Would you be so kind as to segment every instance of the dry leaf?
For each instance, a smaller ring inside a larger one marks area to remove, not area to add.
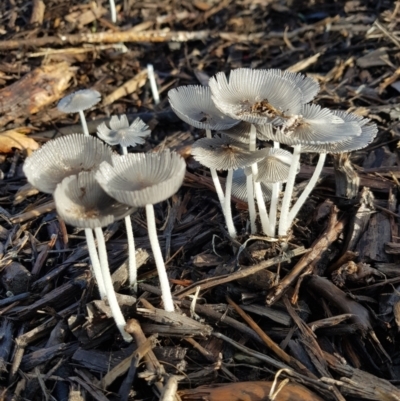
[[[39,148],[39,144],[35,140],[31,138],[24,135],[30,131],[25,128],[16,129],[10,130],[0,133],[0,153],[12,153],[13,149],[17,149],[31,151],[35,150]]]

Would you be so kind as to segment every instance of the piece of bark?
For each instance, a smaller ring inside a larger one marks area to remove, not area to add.
[[[256,382],[244,382],[224,384],[216,384],[209,386],[203,386],[193,389],[177,391],[183,401],[262,401],[272,399],[275,401],[323,401],[323,399],[316,394],[305,387],[295,382],[290,382],[286,384],[278,391],[270,393],[274,382],[270,381],[258,381]],[[280,381],[278,381],[275,389],[279,388]],[[274,398],[270,397],[275,394]]]
[[[349,153],[341,153],[337,155],[333,155],[335,171],[336,189],[336,196],[341,197],[348,199],[354,199],[358,194],[358,190],[360,183],[360,179],[357,173],[354,169],[351,163]]]
[[[348,282],[363,286],[371,284],[375,282],[376,278],[381,278],[382,280],[385,276],[376,269],[372,268],[369,264],[365,263],[357,263],[350,261],[340,267],[336,270],[332,272],[332,279],[333,283],[339,287],[342,287]]]
[[[74,69],[66,62],[55,64],[49,64],[35,69],[16,82],[0,90],[0,113],[3,117],[0,117],[0,128],[9,122],[21,118],[29,118],[29,116],[36,113],[44,108],[48,105],[60,99],[63,95],[75,73]]]
[[[1,282],[6,290],[12,294],[12,295],[16,295],[24,293],[29,289],[29,285],[31,278],[31,274],[24,266],[17,262],[12,262],[11,264],[7,265],[1,275]]]
[[[13,335],[13,331],[14,325],[12,321],[6,318],[2,318],[0,328],[0,375],[8,370],[7,366],[8,366],[9,359],[14,341]]]

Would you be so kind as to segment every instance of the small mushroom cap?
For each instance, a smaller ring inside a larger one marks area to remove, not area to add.
[[[136,209],[120,203],[108,195],[101,187],[95,179],[94,172],[83,172],[76,175],[67,177],[59,184],[54,192],[54,198],[57,211],[60,216],[66,223],[76,227],[85,228],[92,228],[103,227],[123,218],[128,215],[133,213]]]
[[[232,196],[242,201],[246,202],[248,201],[247,192],[247,176],[244,169],[238,169],[233,172],[232,187],[231,192]],[[261,187],[263,195],[264,201],[270,201],[272,194],[272,186],[273,185],[261,182]],[[255,193],[254,196],[255,198]]]
[[[83,171],[89,171],[96,170],[99,166],[101,162],[105,160],[111,162],[112,151],[111,148],[95,137],[87,136],[80,134],[72,134],[70,135],[61,137],[48,142],[26,159],[23,166],[23,170],[29,183],[42,192],[51,194],[55,191],[57,185],[66,177],[77,174]]]
[[[265,158],[258,163],[258,173],[256,181],[267,183],[286,182],[289,174],[290,167],[292,163],[293,155],[289,152],[285,150],[281,149],[273,148],[267,148],[262,150],[265,152]]]
[[[217,108],[223,113],[233,118],[249,122],[255,124],[263,124],[272,122],[281,117],[287,115],[292,116],[300,113],[303,102],[303,95],[300,89],[292,82],[274,73],[267,70],[257,70],[242,68],[231,71],[229,81],[224,73],[220,72],[210,79],[209,84],[211,91],[213,100]]]
[[[185,175],[186,167],[184,159],[175,152],[166,151],[159,153],[139,153],[120,156],[114,155],[112,159],[112,166],[107,162],[102,163],[96,174],[96,178],[102,187],[108,194],[122,203],[137,207],[142,207],[149,204],[155,204],[167,199],[177,192],[181,186]]]
[[[333,154],[346,152],[350,152],[364,148],[374,140],[378,132],[377,125],[373,123],[369,125],[370,119],[364,118],[353,113],[349,113],[342,111],[334,111],[333,113],[341,118],[346,122],[353,123],[357,123],[361,129],[361,134],[351,136],[339,142],[316,145],[308,145],[302,146],[302,152],[329,153],[333,153]]]
[[[300,73],[296,73],[285,70],[275,69],[270,69],[266,71],[268,71],[290,81],[292,83],[302,92],[303,103],[307,103],[313,100],[319,91],[320,87],[318,82],[314,79],[306,76]]]
[[[168,92],[168,95],[171,107],[180,119],[193,126],[200,129],[204,129],[217,130],[230,128],[240,122],[236,119],[233,119],[222,113],[215,105],[212,101],[210,87],[191,85],[187,86],[183,86],[173,89]]]
[[[220,133],[227,135],[234,139],[243,143],[249,143],[250,139],[250,132],[252,124],[245,121],[241,121],[240,123],[228,129],[224,130],[220,130]],[[262,131],[259,124],[255,124],[256,128],[256,137],[262,140],[265,138],[266,135],[273,137],[273,124],[262,124]]]
[[[91,89],[82,89],[84,90],[79,90],[68,95],[61,99],[58,104],[57,107],[59,110],[65,113],[75,113],[81,111],[86,110],[90,108],[96,104],[101,101],[101,95],[98,91]]]
[[[124,146],[122,147],[134,146],[145,143],[144,137],[150,136],[151,131],[149,128],[140,118],[136,118],[130,126],[127,116],[123,114],[120,116],[112,116],[109,123],[110,127],[109,129],[105,123],[101,123],[97,128],[97,133],[100,138],[111,146],[117,145]]]
[[[193,144],[191,153],[195,159],[203,165],[209,168],[213,168],[219,170],[225,170],[243,168],[251,165],[257,162],[263,158],[263,155],[262,151],[249,151],[248,146],[225,135],[220,136],[215,136],[212,138],[203,138],[198,140]]]
[[[314,104],[307,104],[302,107],[301,113],[285,120],[281,126],[272,134],[261,126],[260,129],[260,137],[263,136],[265,140],[273,140],[290,146],[299,145],[308,145],[332,143],[339,142],[349,137],[361,134],[361,129],[359,125],[356,121],[345,121],[339,116],[335,114],[330,110],[326,108],[322,108],[318,105]]]

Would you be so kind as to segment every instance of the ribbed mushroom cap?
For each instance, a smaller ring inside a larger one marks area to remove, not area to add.
[[[333,113],[341,118],[345,121],[359,124],[362,134],[350,136],[342,141],[329,144],[313,145],[306,145],[302,147],[302,152],[329,153],[336,153],[351,152],[365,147],[373,141],[378,133],[378,129],[376,123],[368,124],[371,119],[364,118],[353,113],[349,113],[342,111],[334,111]]]
[[[102,163],[99,170],[96,174],[96,178],[104,190],[111,196],[121,202],[136,207],[142,207],[148,204],[155,204],[167,199],[178,191],[182,184],[185,175],[186,167],[184,159],[175,152],[165,151],[160,153],[139,153],[120,156],[114,155],[112,159],[113,166],[106,162]]]
[[[101,100],[101,95],[98,91],[90,89],[82,89],[84,90],[79,90],[68,95],[60,100],[57,106],[59,110],[65,113],[75,113],[81,111],[86,110],[90,108],[96,104]]]
[[[97,133],[100,138],[111,146],[117,145],[124,146],[122,147],[134,146],[145,143],[144,137],[149,136],[151,132],[150,128],[139,118],[136,118],[130,126],[127,116],[123,114],[119,116],[112,116],[109,123],[110,127],[109,129],[103,121],[97,128]]]
[[[191,85],[193,86],[183,86],[173,89],[168,92],[169,101],[172,108],[179,118],[191,125],[197,128],[204,129],[217,130],[230,128],[239,122],[222,113],[214,104],[211,97],[211,92],[209,87]]]
[[[361,129],[359,125],[356,121],[345,121],[340,116],[336,115],[328,109],[322,108],[318,105],[314,104],[307,104],[303,106],[300,114],[296,116],[295,115],[283,122],[282,126],[272,134],[261,126],[260,129],[260,137],[264,137],[265,140],[273,140],[290,146],[299,145],[307,145],[331,143],[339,142],[349,137],[355,136],[361,134]]]
[[[229,81],[224,73],[220,72],[210,79],[209,84],[211,91],[213,100],[217,108],[223,113],[233,118],[256,124],[263,124],[274,121],[278,117],[290,116],[299,114],[303,103],[303,95],[300,89],[296,87],[294,83],[278,75],[267,70],[257,70],[241,68],[231,71]]]
[[[23,166],[23,170],[30,184],[41,191],[47,193],[53,193],[57,185],[66,177],[77,174],[83,171],[92,171],[97,169],[102,161],[107,161],[111,162],[112,152],[111,148],[95,137],[87,136],[80,134],[73,134],[61,137],[48,142],[26,159]]]
[[[231,192],[232,196],[242,201],[246,202],[248,201],[247,192],[247,176],[244,169],[238,169],[233,172],[232,188]],[[272,194],[272,188],[271,184],[266,184],[261,181],[261,186],[263,197],[265,201],[270,201]]]
[[[256,181],[268,183],[286,182],[292,162],[293,157],[291,153],[287,151],[282,149],[271,148],[262,149],[265,153],[265,158],[258,163],[258,173]]]
[[[195,159],[203,165],[209,168],[213,168],[219,170],[225,170],[243,168],[251,165],[262,159],[263,155],[262,151],[249,151],[248,146],[225,135],[217,136],[217,135],[212,138],[203,138],[198,140],[193,144],[191,153]]]
[[[57,211],[60,216],[66,223],[76,227],[85,228],[89,228],[104,227],[133,213],[135,208],[123,204],[111,197],[104,191],[96,180],[94,172],[83,172],[76,175],[66,177],[57,187],[53,194]]]
[[[250,137],[250,130],[252,124],[245,121],[241,121],[236,125],[228,129],[224,130],[220,130],[220,133],[227,135],[234,139],[243,143],[249,143]],[[255,124],[256,128],[256,137],[262,140],[265,138],[265,135],[273,136],[273,124],[262,124],[262,131],[259,124]]]
[[[319,91],[320,87],[318,82],[314,79],[306,76],[300,73],[296,73],[288,71],[277,69],[268,69],[267,71],[271,73],[275,74],[289,81],[294,84],[296,88],[300,89],[301,93],[302,93],[303,103],[307,103],[314,99]]]

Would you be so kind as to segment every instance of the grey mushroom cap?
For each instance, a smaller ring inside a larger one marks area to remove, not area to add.
[[[260,128],[260,137],[264,137],[264,140],[273,140],[290,146],[299,145],[313,145],[340,142],[347,138],[361,134],[361,128],[357,121],[346,121],[340,116],[335,114],[330,110],[315,104],[307,104],[302,107],[301,113],[285,120],[281,126],[272,134],[261,126]]]
[[[93,229],[99,227],[104,227],[133,213],[136,209],[120,203],[106,193],[95,179],[94,172],[83,172],[76,175],[66,177],[57,187],[53,194],[58,214],[66,223],[76,227]]]
[[[285,150],[276,148],[267,148],[262,150],[265,152],[265,158],[258,163],[258,174],[256,180],[260,182],[269,183],[286,182],[289,174],[290,167],[292,163],[293,155],[289,152]]]
[[[249,143],[250,139],[250,130],[252,124],[245,121],[241,121],[240,123],[228,129],[218,131],[221,133],[229,136],[234,139],[243,143]],[[256,134],[257,138],[263,140],[266,135],[273,137],[273,125],[268,123],[269,124],[263,124],[261,129],[259,124],[255,124],[256,128]]]
[[[233,172],[232,187],[231,192],[232,196],[242,201],[246,202],[248,201],[247,192],[247,176],[244,169],[238,169]],[[273,185],[261,182],[261,186],[263,197],[265,201],[270,201],[272,194],[272,186]]]
[[[71,175],[75,175],[85,171],[93,171],[97,169],[102,161],[106,161],[111,162],[112,156],[112,149],[97,138],[80,134],[71,134],[50,141],[44,145],[27,158],[23,166],[23,170],[29,183],[42,192],[52,194],[58,185],[65,178]]]
[[[101,123],[97,128],[98,137],[110,145],[119,145],[125,147],[134,146],[145,143],[145,137],[149,136],[151,132],[150,128],[138,117],[130,125],[127,116],[123,114],[119,116],[112,116],[109,123],[110,127],[109,129],[105,123]]]
[[[219,170],[225,170],[243,168],[251,165],[259,161],[263,158],[263,151],[249,151],[248,146],[225,135],[218,136],[217,135],[212,138],[203,138],[198,140],[193,144],[191,153],[195,159],[203,165],[209,168],[213,168]]]
[[[91,89],[82,89],[84,90],[79,90],[68,95],[61,99],[57,105],[57,108],[61,111],[65,113],[75,113],[81,111],[86,110],[90,108],[96,104],[101,101],[101,95],[98,91]]]
[[[203,86],[189,85],[171,89],[168,93],[169,101],[172,108],[179,118],[196,128],[203,129],[217,130],[226,129],[238,124],[239,121],[224,114],[217,108],[212,100],[210,88]]]
[[[267,70],[256,70],[244,68],[231,71],[229,81],[223,71],[217,74],[209,80],[209,84],[211,91],[213,100],[217,108],[223,113],[233,118],[248,122],[254,124],[263,124],[272,122],[281,117],[288,115],[290,116],[299,114],[303,103],[303,95],[300,89],[292,82],[278,75]]]
[[[184,159],[175,152],[166,151],[159,153],[139,153],[120,156],[114,155],[112,159],[112,165],[107,162],[102,163],[96,174],[96,178],[102,187],[108,194],[122,203],[137,207],[141,207],[151,204],[155,204],[167,199],[177,192],[181,186],[185,175],[186,167]]]
[[[351,136],[339,142],[317,145],[306,145],[302,147],[302,152],[328,153],[332,153],[332,154],[355,151],[366,147],[374,140],[378,132],[377,125],[374,123],[370,123],[370,119],[361,117],[353,113],[349,113],[342,111],[334,111],[334,114],[338,116],[347,122],[357,123],[361,129],[361,134]]]

